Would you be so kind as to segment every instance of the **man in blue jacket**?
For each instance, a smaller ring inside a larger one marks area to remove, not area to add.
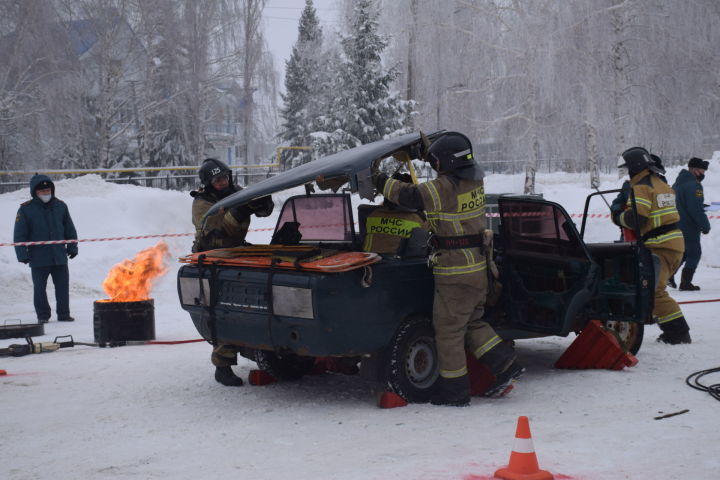
[[[700,234],[707,234],[710,230],[710,225],[704,209],[704,197],[702,183],[710,162],[694,157],[688,163],[688,168],[681,170],[673,186],[676,193],[676,206],[680,216],[679,226],[682,231],[685,242],[685,252],[683,257],[684,265],[681,275],[679,290],[701,290],[698,286],[692,284],[693,277],[701,256],[701,249]]]
[[[45,324],[51,316],[51,310],[47,297],[46,289],[48,277],[52,276],[56,298],[56,313],[58,321],[73,321],[69,307],[69,281],[68,258],[74,258],[78,252],[77,243],[62,243],[58,244],[21,246],[15,246],[16,255],[19,262],[30,265],[34,291],[34,305],[38,321]],[[77,240],[77,233],[66,204],[55,197],[55,186],[47,175],[34,175],[30,181],[31,200],[22,203],[17,213],[14,230],[14,243],[61,240]]]

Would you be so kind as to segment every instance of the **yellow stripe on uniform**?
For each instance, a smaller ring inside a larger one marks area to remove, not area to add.
[[[649,217],[653,222],[653,226],[657,227],[662,225],[662,217],[666,215],[678,215],[678,210],[674,207],[667,207],[650,212]]]
[[[439,194],[432,182],[426,182],[419,185],[418,184],[418,188],[425,188],[433,203],[433,208],[428,208],[429,206],[425,206],[426,211],[438,212],[442,209],[442,205]]]
[[[679,238],[683,238],[683,233],[679,230],[674,230],[666,234],[651,238],[644,242],[646,246],[647,245],[659,245],[674,239]]]
[[[484,344],[477,348],[473,353],[475,357],[479,359],[483,355],[502,342],[502,340],[499,336],[495,335],[489,340]]]
[[[677,319],[683,317],[683,315],[681,311],[677,311],[670,314],[660,317],[658,317],[658,324],[663,324]]]
[[[445,276],[454,275],[466,274],[480,272],[486,270],[486,260],[481,261],[481,262],[469,265],[459,266],[439,266],[437,265],[433,266],[433,275],[441,275]]]
[[[462,377],[468,373],[467,366],[463,366],[461,369],[453,370],[443,370],[441,368],[439,372],[441,377],[450,379]]]
[[[394,187],[398,181],[398,180],[393,179],[389,178],[386,182],[383,189],[383,196],[387,199],[391,198],[390,196]]]

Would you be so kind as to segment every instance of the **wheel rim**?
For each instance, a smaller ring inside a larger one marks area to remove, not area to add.
[[[420,337],[408,350],[408,352],[405,364],[405,369],[408,380],[417,388],[427,388],[433,385],[439,374],[437,366],[437,357],[434,345],[433,339],[429,337]]]
[[[638,334],[638,329],[637,324],[630,322],[607,321],[604,325],[607,328],[615,332],[623,343],[626,349],[632,349],[637,338]]]

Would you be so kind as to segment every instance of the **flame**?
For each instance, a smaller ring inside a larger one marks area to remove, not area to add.
[[[156,279],[168,272],[164,262],[169,257],[168,246],[164,241],[160,241],[154,246],[141,251],[137,254],[133,260],[124,260],[113,267],[103,282],[103,288],[110,298],[102,301],[119,302],[126,302],[148,300],[150,292]]]

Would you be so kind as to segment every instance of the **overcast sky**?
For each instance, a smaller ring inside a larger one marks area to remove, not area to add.
[[[285,61],[290,57],[293,45],[297,38],[298,21],[305,6],[305,0],[269,0],[264,10],[265,30],[267,41],[271,52],[275,55],[277,68],[281,75],[281,84],[284,89],[284,75]],[[324,32],[330,32],[336,30],[338,23],[338,14],[342,0],[313,0],[314,4]]]

